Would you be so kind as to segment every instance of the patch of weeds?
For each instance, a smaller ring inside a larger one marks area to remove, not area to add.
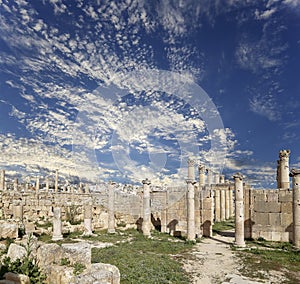
[[[42,273],[39,267],[38,267],[36,258],[32,257],[32,234],[29,234],[27,242],[25,247],[26,251],[26,254],[23,259],[17,259],[14,261],[10,261],[12,260],[8,257],[7,257],[3,259],[0,271],[0,278],[4,279],[3,278],[3,275],[7,272],[11,272],[19,274],[23,274],[28,276],[30,280],[30,283],[42,284],[45,283],[46,276]]]
[[[60,265],[65,266],[69,266],[70,264],[70,260],[67,258],[62,258],[60,262]]]
[[[73,271],[74,275],[78,275],[82,273],[86,268],[86,266],[81,263],[76,262],[74,265],[74,269]]]
[[[79,214],[79,209],[81,208],[77,205],[72,205],[68,207],[67,206],[66,215],[66,221],[67,221],[72,225],[79,225],[81,222],[82,221],[77,219],[77,218]]]
[[[109,263],[118,267],[121,274],[121,282],[125,284],[128,283],[141,283],[145,284],[164,283],[189,283],[189,279],[180,264],[171,256],[174,254],[183,252],[193,247],[193,243],[178,241],[166,234],[162,234],[154,231],[151,238],[147,238],[135,232],[131,235],[132,239],[131,242],[118,243],[114,246],[101,249],[95,248],[92,249],[92,262],[94,263],[98,262]],[[170,238],[174,239],[174,241],[170,241]]]

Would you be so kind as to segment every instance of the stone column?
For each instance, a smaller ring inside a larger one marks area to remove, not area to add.
[[[225,182],[225,175],[220,175],[220,184],[224,184]]]
[[[195,166],[195,161],[189,158],[188,161],[188,179],[191,179],[193,182],[195,179],[195,171],[194,164]]]
[[[204,165],[200,165],[198,166],[199,174],[199,189],[201,190],[205,185],[205,167]]]
[[[47,175],[46,180],[46,191],[48,194],[49,190],[49,178]]]
[[[3,191],[5,188],[5,170],[1,170],[0,177],[0,191]]]
[[[36,178],[36,184],[35,189],[36,187],[36,192],[39,192],[40,186],[40,181],[38,175]]]
[[[13,187],[14,191],[18,191],[18,178],[15,178],[14,180]]]
[[[53,222],[53,235],[52,240],[55,241],[63,239],[62,230],[61,213],[61,208],[59,207],[54,207],[53,210],[54,217]]]
[[[220,189],[220,217],[221,221],[225,221],[225,213],[226,215],[225,211],[226,212],[225,208],[226,204],[225,195],[225,191],[222,187],[222,189]]]
[[[195,212],[194,187],[194,180],[190,179],[187,179],[187,224],[187,240],[195,240]]]
[[[230,217],[234,216],[234,212],[233,197],[233,191],[231,187],[229,187],[229,201],[230,213]]]
[[[115,215],[114,217],[115,211],[114,205],[115,199],[115,183],[111,181],[110,181],[108,185],[108,233],[115,233]]]
[[[245,247],[244,234],[244,203],[243,180],[243,176],[239,173],[238,173],[233,176],[235,184],[235,245],[239,247]]]
[[[212,170],[210,169],[206,169],[207,173],[207,185],[210,186],[212,185]]]
[[[151,217],[150,198],[150,186],[151,182],[147,179],[142,181],[143,185],[143,214],[142,231],[144,236],[150,236],[151,224]]]
[[[214,184],[219,184],[220,182],[220,174],[217,172],[215,172],[214,175]]]
[[[78,191],[79,193],[83,193],[83,185],[80,181],[79,186],[79,190]]]
[[[220,204],[221,204],[220,197],[220,191],[217,187],[215,190],[215,220],[216,222],[220,222],[221,221],[221,217]]]
[[[280,166],[279,171],[280,176],[279,177],[279,181],[280,187],[278,188],[281,188],[285,189],[290,188],[289,173],[289,162],[290,150],[281,150],[279,153],[279,162]]]
[[[84,206],[84,230],[85,228],[84,234],[85,236],[89,236],[93,235],[92,228],[92,205],[88,204],[87,204],[85,205]]]
[[[58,192],[58,169],[56,169],[55,176],[55,192]]]
[[[85,192],[86,194],[90,193],[90,189],[89,184],[85,184]]]
[[[167,233],[167,222],[168,206],[168,190],[167,188],[165,192],[165,196],[164,209],[162,210],[161,221],[161,232],[166,233]]]
[[[198,237],[196,238],[200,238],[202,234],[201,233],[201,223],[200,200],[200,191],[199,187],[198,187],[195,182],[194,187],[194,193],[195,191],[194,197],[195,215],[195,235]]]
[[[300,247],[300,170],[292,169],[290,174],[292,178],[293,190],[293,243],[295,247],[299,249]]]
[[[227,221],[230,217],[230,197],[229,188],[226,188],[225,191],[225,218]]]
[[[15,221],[19,222],[23,222],[23,205],[14,205],[13,208],[13,217]]]

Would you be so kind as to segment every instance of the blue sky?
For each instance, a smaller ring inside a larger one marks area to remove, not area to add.
[[[17,174],[29,177],[52,174],[57,167],[62,175],[68,179],[77,176],[82,180],[103,181],[113,180],[128,183],[138,183],[147,177],[157,184],[181,183],[186,177],[186,161],[189,156],[217,171],[222,171],[229,180],[234,172],[241,171],[254,187],[274,187],[276,183],[276,162],[280,149],[291,149],[291,167],[300,167],[300,122],[299,118],[300,104],[300,0],[240,1],[236,0],[218,1],[143,1],[139,0],[113,1],[70,1],[56,0],[30,1],[22,0],[12,1],[0,0],[0,146],[1,150],[0,167],[5,169],[10,176]]]

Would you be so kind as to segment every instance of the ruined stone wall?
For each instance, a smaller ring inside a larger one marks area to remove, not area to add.
[[[261,237],[267,240],[274,241],[283,241],[285,242],[292,241],[292,225],[293,221],[292,206],[292,191],[289,189],[263,190],[246,188],[245,191],[245,216],[249,216],[245,220],[245,228],[248,233],[248,235],[255,239]]]

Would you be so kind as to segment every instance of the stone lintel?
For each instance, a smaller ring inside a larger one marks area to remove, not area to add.
[[[300,174],[300,170],[296,169],[292,169],[290,172],[289,176],[292,177],[296,176]]]
[[[144,184],[149,185],[151,184],[151,181],[147,178],[141,182]]]

